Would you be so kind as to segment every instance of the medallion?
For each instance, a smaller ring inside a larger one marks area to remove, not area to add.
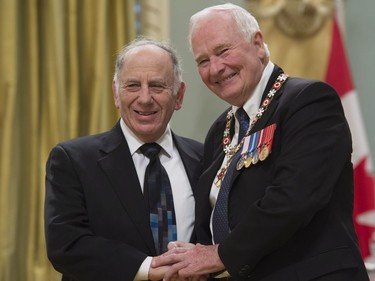
[[[262,161],[263,161],[268,157],[269,153],[269,149],[267,144],[265,144],[261,150],[259,154],[259,160]]]
[[[241,170],[244,166],[244,156],[242,155],[238,161],[236,165],[236,169],[239,170]]]
[[[252,157],[250,153],[244,161],[245,167],[246,168],[247,168],[251,165],[252,161]]]
[[[252,160],[252,164],[254,164],[254,165],[258,163],[259,159],[259,155],[258,150],[255,150],[253,156]]]

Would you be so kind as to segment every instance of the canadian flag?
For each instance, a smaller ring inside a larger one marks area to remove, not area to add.
[[[352,160],[354,167],[354,209],[353,213],[354,217],[356,230],[358,237],[361,251],[363,258],[371,256],[369,244],[375,229],[375,182],[374,178],[371,174],[373,170],[370,155],[369,147],[356,91],[353,84],[345,49],[337,19],[335,19],[333,26],[331,48],[327,72],[325,80],[336,89],[341,98],[345,113],[347,119],[351,130],[353,143],[353,151]]]

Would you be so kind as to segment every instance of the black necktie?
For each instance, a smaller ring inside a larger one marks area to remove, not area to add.
[[[222,242],[226,239],[230,232],[229,224],[228,219],[228,201],[229,193],[231,186],[231,181],[233,173],[237,163],[241,156],[241,149],[239,149],[235,155],[234,155],[223,179],[218,196],[215,207],[212,220],[213,232],[213,236],[215,244],[218,244]],[[247,131],[249,126],[249,117],[242,107],[236,111],[236,116],[240,124],[238,142],[239,143]]]
[[[144,189],[144,196],[149,209],[150,217],[150,224],[155,244],[156,250],[158,255],[162,253],[166,252],[168,242],[177,240],[177,236],[176,221],[175,217],[172,192],[168,175],[161,163],[159,158],[159,154],[161,147],[155,143],[148,143],[141,146],[140,149],[143,154],[150,159],[150,160],[145,172]]]

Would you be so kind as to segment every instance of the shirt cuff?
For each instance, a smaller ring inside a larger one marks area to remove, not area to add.
[[[134,279],[134,281],[148,280],[148,275],[152,260],[152,257],[147,257],[143,262],[140,267]]]
[[[217,278],[221,278],[230,277],[230,275],[228,271],[223,271],[225,272],[222,272],[214,276],[215,280]]]

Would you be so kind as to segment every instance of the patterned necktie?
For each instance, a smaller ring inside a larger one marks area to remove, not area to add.
[[[239,127],[239,132],[238,143],[240,142],[246,133],[249,127],[249,118],[247,114],[243,108],[241,107],[239,108],[238,108],[235,114],[240,126]]]
[[[231,186],[231,181],[233,173],[237,163],[241,156],[240,149],[233,157],[224,177],[223,181],[220,188],[214,211],[212,221],[214,242],[218,244],[224,241],[228,236],[230,232],[228,218],[228,201],[229,193]],[[249,126],[249,117],[242,107],[236,111],[236,116],[240,124],[238,142],[239,143],[247,131]]]
[[[150,160],[145,172],[144,189],[144,194],[146,202],[148,202],[148,206],[150,215],[150,224],[156,249],[158,255],[167,251],[167,246],[168,242],[177,240],[177,234],[176,223],[171,186],[167,173],[161,163],[158,155],[161,149],[159,145],[155,143],[148,143],[141,146],[140,149],[143,154],[150,159]]]

